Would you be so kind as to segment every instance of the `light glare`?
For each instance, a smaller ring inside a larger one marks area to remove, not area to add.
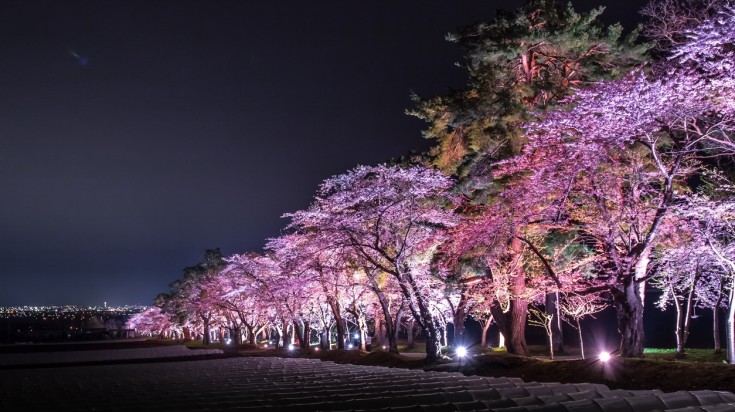
[[[467,351],[465,347],[458,347],[456,350],[456,355],[459,357],[463,357],[467,355]]]
[[[602,351],[599,355],[599,360],[602,362],[606,362],[610,360],[611,358],[611,357],[610,353],[606,351]]]

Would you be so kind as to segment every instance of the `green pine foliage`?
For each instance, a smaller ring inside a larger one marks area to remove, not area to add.
[[[499,12],[495,20],[489,23],[481,23],[447,36],[448,40],[457,43],[464,51],[464,62],[460,65],[467,70],[469,77],[466,89],[448,95],[425,99],[414,96],[416,107],[407,112],[426,121],[429,127],[422,134],[437,143],[430,153],[433,164],[448,174],[455,174],[463,181],[462,190],[474,198],[488,184],[492,163],[519,152],[522,147],[521,126],[533,119],[535,114],[558,103],[579,87],[602,80],[618,77],[642,63],[650,45],[637,43],[639,29],[625,36],[619,24],[607,26],[599,20],[604,8],[598,8],[586,13],[577,13],[570,4],[565,6],[555,0],[531,0],[515,12]]]

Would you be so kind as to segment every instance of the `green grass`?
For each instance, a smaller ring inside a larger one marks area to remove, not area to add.
[[[726,355],[724,351],[720,353],[715,353],[713,349],[686,349],[683,354],[677,354],[675,349],[665,348],[644,348],[644,355],[646,359],[653,360],[674,361],[700,363],[723,363],[726,359]]]

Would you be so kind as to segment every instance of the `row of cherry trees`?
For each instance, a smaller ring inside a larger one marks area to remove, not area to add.
[[[617,312],[622,356],[642,356],[645,286],[650,283],[664,291],[658,305],[677,308],[677,349],[683,352],[694,306],[711,308],[715,315],[715,343],[719,346],[719,308],[727,308],[727,358],[735,363],[734,240],[735,194],[729,184],[735,147],[731,134],[735,120],[735,8],[726,1],[656,0],[643,10],[652,17],[645,31],[659,46],[652,51],[632,34],[622,39],[620,26],[605,27],[597,19],[602,9],[580,14],[553,1],[535,0],[513,14],[501,14],[493,24],[478,25],[453,38],[468,51],[469,89],[447,96],[420,101],[413,113],[431,124],[425,134],[440,144],[424,158],[393,165],[363,166],[323,181],[310,208],[285,215],[290,221],[283,236],[269,240],[263,252],[224,257],[212,250],[156,301],[156,307],[130,320],[136,328],[156,333],[178,327],[186,338],[193,332],[208,341],[213,326],[227,328],[236,339],[245,334],[252,344],[262,331],[275,331],[287,345],[287,330],[306,348],[314,331],[326,349],[336,329],[338,347],[343,347],[347,318],[354,324],[363,346],[370,326],[391,351],[397,351],[397,330],[417,328],[425,338],[428,362],[438,359],[449,325],[453,325],[455,343],[463,340],[465,318],[475,316],[486,333],[491,322],[497,323],[511,353],[528,355],[524,331],[528,321],[547,329],[552,350],[563,318],[581,331],[580,318],[612,304]]]

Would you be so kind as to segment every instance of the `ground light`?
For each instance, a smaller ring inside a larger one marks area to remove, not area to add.
[[[461,370],[463,357],[464,358],[467,354],[467,349],[461,346],[456,348],[455,353],[458,358],[459,358],[459,362],[458,371]]]
[[[602,351],[599,355],[599,360],[604,363],[609,361],[611,358],[611,357],[610,353],[606,351]]]

